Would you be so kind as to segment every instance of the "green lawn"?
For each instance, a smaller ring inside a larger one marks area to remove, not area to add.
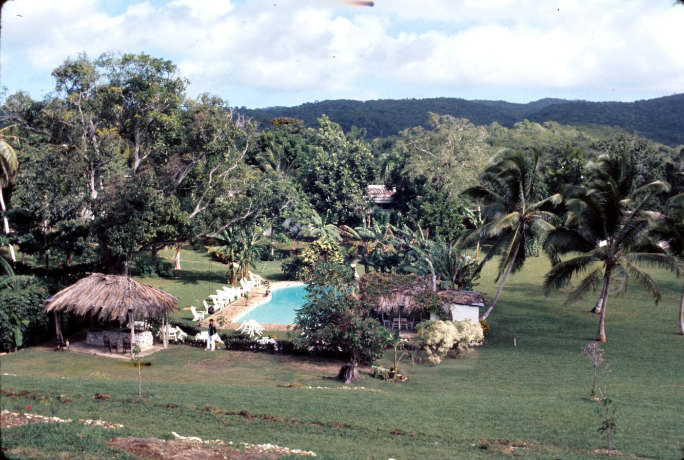
[[[319,458],[351,459],[368,458],[386,459],[441,458],[485,459],[516,455],[526,458],[602,458],[605,441],[599,437],[596,404],[586,401],[592,380],[591,365],[579,350],[596,336],[597,316],[587,312],[593,301],[562,308],[563,295],[544,297],[540,284],[548,264],[542,259],[532,259],[524,272],[511,277],[489,321],[491,329],[486,345],[459,359],[447,359],[439,367],[404,361],[403,366],[411,381],[404,383],[387,383],[365,376],[349,390],[332,378],[339,364],[310,358],[222,351],[213,353],[185,346],[173,346],[146,359],[152,365],[143,369],[143,399],[137,399],[137,371],[128,363],[70,353],[55,352],[36,347],[2,357],[2,408],[17,411],[30,404],[34,413],[75,419],[98,418],[125,425],[124,429],[110,430],[78,424],[30,425],[2,430],[2,444],[14,458],[131,458],[105,445],[108,437],[129,435],[170,439],[172,430],[182,435],[238,442],[268,443],[315,451]],[[663,272],[654,272],[665,294],[659,307],[635,286],[625,297],[609,299],[605,353],[611,369],[599,378],[618,408],[615,447],[622,452],[614,458],[682,458],[684,443],[684,376],[682,336],[677,335],[677,309],[682,282]],[[181,297],[181,307],[199,300],[222,284],[222,267],[203,255],[184,250],[183,272],[176,280],[155,279],[145,280]],[[494,292],[494,262],[487,269],[479,288],[490,295]],[[279,265],[270,263],[260,271],[271,274]],[[97,392],[112,396],[107,400],[92,399]],[[389,353],[380,364],[389,366]]]

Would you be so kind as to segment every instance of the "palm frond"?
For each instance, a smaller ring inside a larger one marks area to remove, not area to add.
[[[587,240],[583,235],[576,231],[563,228],[559,228],[553,230],[547,234],[543,244],[544,251],[550,254],[565,254],[576,251],[579,252],[587,252],[595,248],[595,244],[592,242]]]
[[[636,265],[625,259],[623,259],[621,265],[630,277],[639,283],[653,298],[656,304],[658,304],[662,297],[658,286],[651,276],[642,270]]]
[[[563,305],[567,306],[583,300],[589,291],[595,292],[599,286],[603,284],[604,273],[603,268],[598,268],[591,271],[588,275],[584,277],[576,288],[569,292]]]
[[[484,237],[490,237],[495,236],[518,227],[520,223],[521,217],[522,217],[519,212],[512,212],[504,216],[491,223],[491,224],[488,228],[488,233],[481,235]]]
[[[543,286],[545,294],[548,295],[554,290],[560,289],[568,285],[574,276],[587,270],[587,267],[598,260],[592,255],[583,255],[559,262],[546,273]]]
[[[625,259],[631,263],[644,264],[653,267],[667,270],[673,273],[680,273],[684,268],[680,259],[671,255],[663,253],[643,252],[638,253],[630,253],[625,256]]]
[[[8,261],[4,258],[5,257],[0,256],[0,267],[4,272],[6,276],[10,278],[15,276],[12,268]]]

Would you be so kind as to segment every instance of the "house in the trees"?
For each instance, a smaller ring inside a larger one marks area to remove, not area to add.
[[[452,321],[470,320],[472,322],[477,324],[480,316],[480,308],[485,306],[485,302],[483,297],[478,291],[460,291],[450,290],[437,293],[444,301],[444,308]],[[432,320],[439,319],[435,313],[430,314]]]

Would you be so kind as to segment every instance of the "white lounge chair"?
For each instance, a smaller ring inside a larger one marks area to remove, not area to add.
[[[251,337],[255,335],[261,336],[264,329],[262,325],[255,320],[251,319],[245,322],[241,323],[237,330],[239,332],[247,334]]]
[[[201,331],[195,335],[195,340],[197,340],[205,342],[208,340],[208,331]],[[216,336],[216,342],[219,343],[224,343],[218,334]]]
[[[204,311],[198,312],[195,307],[196,306],[191,306],[190,308],[191,312],[193,315],[193,321],[200,321],[204,319],[205,317],[206,311]]]
[[[240,284],[243,290],[243,291],[248,292],[252,289],[252,287],[251,283],[247,280],[243,278],[241,279],[240,280]]]
[[[253,285],[254,286],[260,286],[262,283],[262,278],[255,275],[254,275],[250,272],[248,275],[248,279]]]
[[[213,306],[215,311],[219,311],[223,309],[225,305],[225,299],[224,299],[219,295],[212,295],[208,296],[212,299]],[[204,300],[205,304],[205,308],[209,311],[209,308]]]
[[[187,335],[183,330],[176,326],[172,327],[167,326],[168,335],[168,339],[176,342],[180,341],[184,341]],[[157,336],[161,337],[164,329],[160,329]]]
[[[238,300],[240,297],[240,288],[237,288],[224,286],[222,290],[229,303]]]

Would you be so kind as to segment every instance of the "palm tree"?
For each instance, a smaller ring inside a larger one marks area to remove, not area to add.
[[[18,160],[16,152],[9,141],[15,136],[6,136],[5,133],[11,127],[5,127],[0,132],[0,209],[3,214],[3,224],[5,236],[9,234],[9,226],[6,214],[6,208],[3,195],[2,190],[13,182],[16,176],[18,169]],[[8,243],[9,252],[12,263],[16,261],[14,250],[12,244]]]
[[[214,238],[221,247],[215,251],[221,253],[224,261],[228,264],[228,268],[227,277],[230,284],[234,284],[237,282],[238,272],[238,264],[240,244],[240,236],[238,230],[234,227],[229,227],[218,234]]]
[[[500,283],[494,297],[481,319],[487,319],[496,304],[509,275],[522,268],[529,250],[530,243],[553,229],[552,221],[557,218],[552,209],[562,201],[561,195],[557,194],[539,201],[538,178],[539,153],[534,150],[529,153],[518,151],[508,151],[494,157],[482,176],[480,185],[465,189],[464,194],[480,201],[484,204],[482,215],[485,223],[466,237],[462,242],[469,243],[487,238],[495,238],[495,242],[483,260],[482,265],[502,250],[497,279]]]
[[[681,259],[684,258],[684,192],[669,198],[667,209],[667,214],[653,213],[656,218],[656,233],[663,246],[667,249],[670,254],[680,259],[680,263],[684,264]],[[684,289],[683,287],[680,301],[679,314],[679,333],[684,335]],[[678,275],[684,274],[684,268],[680,268]]]
[[[245,278],[250,274],[250,268],[258,258],[263,247],[260,243],[263,233],[263,231],[260,227],[252,226],[241,230],[241,236],[240,240],[241,246],[238,254],[238,261],[240,268],[242,277]]]
[[[556,262],[552,269],[546,274],[544,285],[547,294],[568,284],[574,276],[582,272],[589,272],[568,295],[567,304],[581,300],[589,290],[602,285],[600,300],[600,316],[597,341],[606,342],[605,325],[607,301],[611,287],[617,286],[619,293],[627,290],[627,281],[630,277],[643,285],[657,303],[660,298],[660,292],[654,280],[639,267],[637,263],[645,263],[676,270],[676,261],[655,244],[649,236],[652,228],[643,208],[652,194],[670,189],[665,182],[653,182],[633,191],[635,172],[631,166],[625,151],[618,151],[600,156],[597,162],[588,166],[594,177],[587,188],[580,187],[571,192],[565,202],[568,211],[564,228],[556,229],[548,234],[544,247]],[[558,261],[558,255],[580,252],[580,254],[563,261]]]

